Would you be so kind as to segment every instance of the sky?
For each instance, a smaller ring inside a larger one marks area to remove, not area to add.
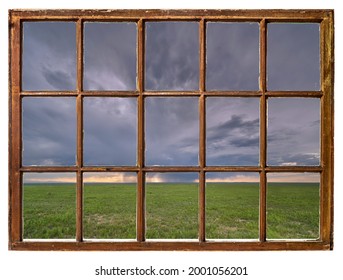
[[[23,43],[22,90],[33,90],[40,91],[49,90],[76,90],[76,27],[75,23],[69,22],[23,22]]]
[[[147,90],[183,90],[187,91],[198,90],[199,84],[199,28],[197,22],[146,22],[146,69],[145,86]]]
[[[268,34],[267,69],[268,67],[267,76],[268,82],[267,86],[268,90],[284,90],[288,91],[295,90],[316,90],[320,90],[320,48],[319,23],[270,23],[267,29]]]
[[[102,23],[86,22],[84,26],[84,90],[136,90],[136,36],[137,28],[136,23],[112,23],[104,22]]]
[[[211,22],[207,24],[207,69],[207,90],[259,90],[259,23],[254,23]]]
[[[199,91],[199,28],[197,22],[146,22],[146,53],[145,80],[146,90],[159,91]],[[75,166],[76,148],[76,101],[74,97],[24,97],[23,102],[23,165]],[[198,97],[147,97],[145,101],[146,165],[198,165],[199,135]],[[217,97],[207,97],[206,102],[206,139],[207,165],[257,166],[259,162],[259,98]],[[114,165],[135,166],[137,159],[137,98],[84,97],[84,165]],[[76,57],[75,22],[25,22],[24,27],[23,60],[23,90],[76,90]],[[129,92],[136,90],[136,35],[137,27],[135,23],[85,23],[84,34],[84,90],[124,90]],[[258,90],[259,66],[259,27],[257,23],[207,23],[207,90]],[[268,165],[319,165],[320,129],[319,99],[307,98],[268,98]],[[319,24],[273,24],[268,25],[268,90],[319,90]],[[175,174],[160,173],[150,176],[155,181],[173,180],[178,181],[193,181],[197,179],[190,173]],[[237,181],[237,174],[228,173],[217,180]],[[238,177],[249,182],[250,176]],[[115,174],[112,178],[121,178],[125,175]]]

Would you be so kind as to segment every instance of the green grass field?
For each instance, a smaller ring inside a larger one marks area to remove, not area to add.
[[[259,189],[257,183],[209,183],[206,187],[206,237],[210,239],[257,239],[259,234]],[[108,239],[135,239],[136,233],[136,186],[132,184],[103,184],[87,183],[84,187],[84,203],[83,226],[85,238]],[[267,191],[267,238],[306,238],[313,239],[318,238],[319,230],[319,183],[269,183]],[[190,183],[151,183],[146,185],[146,237],[150,239],[161,238],[198,238],[198,185]],[[25,184],[23,189],[24,199],[23,217],[24,221],[24,238],[30,239],[41,238],[75,238],[76,224],[76,193],[75,184]]]

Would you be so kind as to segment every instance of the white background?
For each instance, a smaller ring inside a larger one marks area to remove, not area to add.
[[[343,241],[342,222],[343,189],[342,154],[342,120],[343,110],[339,108],[343,105],[342,78],[342,34],[343,8],[338,5],[341,1],[324,0],[318,1],[295,0],[279,1],[247,1],[243,0],[225,1],[214,0],[200,1],[171,0],[167,1],[135,1],[131,0],[121,1],[107,1],[103,0],[87,1],[40,1],[2,0],[0,4],[0,63],[1,67],[0,84],[0,149],[0,173],[0,279],[12,279],[52,279],[99,279],[105,276],[95,276],[95,269],[101,266],[110,268],[116,266],[124,268],[137,267],[148,267],[152,265],[157,268],[168,267],[188,270],[188,266],[247,266],[249,275],[241,278],[248,279],[314,279],[342,279]],[[277,8],[286,9],[335,9],[335,65],[335,106],[336,110],[335,121],[335,245],[334,251],[316,252],[210,252],[40,252],[8,251],[8,133],[8,9],[20,9],[44,9],[48,8],[53,9],[71,8],[84,9],[121,9],[125,8],[138,9],[158,8],[163,9],[177,8],[184,9],[269,9]],[[178,277],[154,277],[158,279],[187,279],[191,278],[202,279],[224,279],[223,277],[188,276]],[[116,279],[147,279],[149,277],[117,276]],[[234,279],[239,278],[226,276],[225,279]],[[107,275],[106,279],[114,277]]]

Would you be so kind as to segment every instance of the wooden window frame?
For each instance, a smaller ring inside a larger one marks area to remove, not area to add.
[[[333,165],[334,143],[333,139],[334,125],[333,88],[334,78],[334,10],[9,10],[9,17],[9,148],[9,249],[14,250],[243,250],[333,250]],[[77,158],[75,166],[54,167],[42,166],[22,166],[22,116],[21,99],[26,96],[68,96],[76,98],[77,128]],[[71,21],[76,23],[77,64],[77,83],[75,91],[22,91],[21,86],[22,42],[22,25],[23,21]],[[83,166],[83,98],[89,96],[136,97],[138,101],[138,132],[137,167],[109,166],[94,167]],[[199,98],[199,166],[145,166],[144,103],[145,96],[194,96]],[[199,91],[144,91],[145,34],[144,25],[146,21],[194,21],[199,23]],[[137,90],[129,92],[117,91],[83,91],[83,25],[85,21],[128,21],[137,23]],[[260,98],[260,161],[258,166],[205,166],[206,148],[206,124],[205,99],[209,96],[256,97]],[[91,241],[83,240],[82,227],[83,199],[83,172],[137,172],[137,241]],[[259,241],[236,241],[224,240],[210,241],[205,239],[205,172],[259,172],[260,178]],[[206,25],[208,21],[251,22],[259,22],[260,38],[260,78],[258,91],[206,91]],[[145,176],[146,172],[197,172],[199,176],[199,241],[169,241],[145,240]],[[77,196],[76,209],[76,237],[75,241],[23,240],[22,217],[22,184],[23,172],[73,172],[77,175],[76,192]],[[317,91],[268,91],[266,87],[267,22],[312,22],[320,24],[320,75],[321,89]],[[320,164],[316,166],[268,166],[266,158],[267,146],[267,112],[266,105],[268,97],[311,97],[320,99],[321,133]],[[277,172],[314,172],[320,174],[320,232],[318,240],[267,240],[266,235],[266,200],[267,174]]]

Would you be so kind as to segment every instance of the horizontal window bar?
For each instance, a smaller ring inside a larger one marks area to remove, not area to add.
[[[159,241],[151,242],[91,242],[87,241],[79,242],[16,242],[11,244],[11,248],[14,250],[38,250],[42,251],[47,250],[88,250],[90,251],[95,250],[99,251],[114,250],[120,250],[125,251],[132,250],[136,251],[141,250],[152,250],[156,251],[161,250],[191,250],[195,251],[200,250],[214,250],[219,251],[228,250],[239,251],[262,250],[330,250],[330,245],[331,244],[319,241],[278,241],[258,242],[254,241],[250,242],[245,241],[241,242],[234,241],[228,242],[216,241],[196,242],[174,241],[164,242]]]

